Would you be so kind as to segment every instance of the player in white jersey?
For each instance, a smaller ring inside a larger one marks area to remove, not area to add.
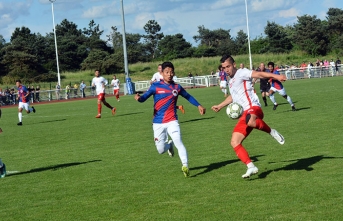
[[[254,78],[272,78],[281,81],[285,81],[286,77],[283,75],[277,75],[265,72],[261,72],[253,70],[243,69],[237,69],[234,59],[229,55],[224,55],[220,60],[225,72],[230,76],[229,86],[230,94],[222,103],[212,106],[213,111],[217,112],[228,105],[233,102],[237,102],[243,107],[244,111],[242,115],[239,119],[233,131],[231,139],[231,145],[236,153],[236,154],[241,161],[246,164],[248,168],[246,173],[242,175],[243,178],[247,178],[254,174],[258,173],[258,169],[251,160],[246,150],[242,145],[243,140],[249,135],[254,128],[268,133],[281,144],[285,143],[284,137],[275,130],[270,128],[263,120],[264,115],[258,98],[253,87],[252,80]]]
[[[96,116],[96,118],[101,118],[101,113],[102,107],[101,102],[107,107],[111,109],[112,113],[112,115],[114,115],[116,111],[116,108],[111,106],[110,104],[106,102],[105,97],[105,87],[108,83],[108,82],[104,77],[100,76],[100,71],[98,70],[95,71],[95,76],[92,81],[92,87],[94,87],[96,88],[96,92],[98,96],[98,102],[97,100],[98,106],[98,113]]]
[[[118,102],[120,101],[119,96],[120,83],[119,79],[116,78],[116,75],[113,75],[113,78],[111,82],[111,86],[113,86],[113,94],[115,95]]]

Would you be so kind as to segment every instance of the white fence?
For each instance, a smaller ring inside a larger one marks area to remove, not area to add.
[[[341,75],[343,75],[342,68],[340,64],[337,68],[335,67],[330,66],[326,67],[325,66],[300,68],[293,68],[281,69],[278,71],[282,74],[286,75],[287,79],[295,79],[314,78],[331,77]]]
[[[211,75],[207,75],[205,76],[186,77],[182,78],[175,78],[174,81],[182,86],[182,87],[187,88],[207,87],[214,86],[218,85],[219,81],[219,79],[217,76]],[[136,81],[138,82],[133,82],[135,91],[143,91],[147,90],[150,86],[150,81]]]
[[[340,64],[337,68],[331,66],[327,67],[321,66],[323,67],[299,68],[294,68],[280,69],[279,72],[286,75],[288,79],[320,78],[325,77],[330,77],[343,75],[343,69]],[[42,90],[38,93],[33,93],[31,97],[31,102],[35,103],[36,102],[45,101],[60,100],[78,98],[82,98],[83,96],[80,89],[75,90],[71,87],[70,92],[68,98],[65,89],[61,89],[59,93],[55,90]],[[204,75],[206,76],[201,76],[178,78],[175,79],[175,82],[181,85],[185,88],[191,88],[204,87],[217,86],[219,83],[219,78],[215,75]],[[17,103],[16,98],[17,94],[5,94],[0,97],[0,105],[12,105]],[[145,81],[141,81],[133,82],[134,91],[146,91],[150,86],[150,80]],[[96,97],[96,92],[89,85],[85,90],[85,97]],[[122,83],[124,84],[120,84],[120,92],[126,94],[127,94],[126,83]],[[112,86],[106,86],[106,94],[113,94]]]

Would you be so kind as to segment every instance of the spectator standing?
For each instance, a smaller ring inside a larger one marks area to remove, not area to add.
[[[71,86],[68,84],[65,89],[65,99],[70,99],[70,94]]]
[[[55,88],[56,90],[55,89],[56,96],[56,100],[59,100],[60,98],[60,90],[61,88],[59,84],[57,83]]]
[[[341,75],[342,73],[341,69],[342,71],[341,66],[341,61],[338,57],[335,63],[336,71],[337,76],[338,75]]]
[[[74,97],[76,98],[77,97],[78,85],[76,82],[73,87],[74,91]]]
[[[82,79],[82,82],[80,84],[80,90],[82,98],[85,98],[86,97],[85,94],[86,85]]]
[[[37,102],[40,102],[40,87],[41,86],[37,85],[35,90],[36,92],[36,97],[35,97]]]

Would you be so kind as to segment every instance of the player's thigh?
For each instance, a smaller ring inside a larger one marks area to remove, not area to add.
[[[98,101],[104,101],[105,99],[105,94],[104,93],[100,93],[98,96]]]
[[[283,88],[281,89],[276,91],[282,96],[285,96],[286,95],[286,91],[285,88]]]
[[[154,140],[156,144],[160,142],[165,142],[167,137],[167,128],[166,124],[161,124],[153,123],[153,130],[154,136]]]
[[[222,88],[226,88],[227,84],[227,81],[220,81],[220,87]]]
[[[169,135],[172,139],[173,140],[177,140],[181,139],[181,135],[180,126],[178,121],[172,121],[167,124],[167,131]]]
[[[23,109],[28,110],[29,108],[29,104],[24,102],[19,102],[18,107],[18,109]]]

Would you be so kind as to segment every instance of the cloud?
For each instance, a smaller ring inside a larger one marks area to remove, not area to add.
[[[285,18],[294,17],[300,16],[301,12],[297,9],[295,8],[291,8],[287,10],[282,10],[278,12],[279,17]]]
[[[25,15],[25,16],[29,15],[29,8],[30,8],[32,4],[32,0],[24,1],[20,2],[12,2],[5,0],[3,0],[0,4],[0,13],[1,17],[0,22],[0,29],[6,28],[7,27],[14,21],[21,16]]]
[[[252,11],[259,12],[266,11],[270,11],[278,9],[286,9],[295,5],[298,2],[295,0],[252,0],[251,3],[251,7]]]

